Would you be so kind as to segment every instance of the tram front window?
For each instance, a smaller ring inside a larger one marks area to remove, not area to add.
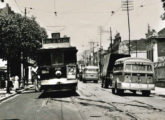
[[[63,64],[64,63],[64,59],[62,58],[64,58],[64,54],[58,53],[52,53],[51,56],[51,64],[55,65],[59,64]]]

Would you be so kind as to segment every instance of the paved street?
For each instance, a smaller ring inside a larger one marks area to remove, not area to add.
[[[10,100],[5,101],[0,104],[0,119],[3,120],[53,120],[51,119],[58,120],[132,120],[130,119],[137,120],[164,120],[165,118],[164,113],[165,115],[165,98],[157,96],[152,95],[149,97],[145,97],[138,93],[135,95],[129,92],[130,91],[126,92],[124,96],[119,96],[111,94],[111,89],[105,89],[100,87],[100,84],[92,83],[85,83],[79,82],[79,88],[75,94],[67,92],[62,92],[36,93],[31,89],[26,91],[22,94],[19,94],[14,97],[9,99]]]

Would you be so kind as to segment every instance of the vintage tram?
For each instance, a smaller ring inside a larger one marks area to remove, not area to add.
[[[43,47],[37,51],[38,60],[37,58],[38,67],[37,74],[38,76],[34,83],[35,83],[35,90],[38,91],[42,90],[46,91],[53,90],[67,90],[75,92],[77,88],[77,82],[78,84],[77,77],[77,51],[76,47],[71,46],[70,43],[70,38],[68,37],[60,38],[59,36],[58,38],[46,39],[43,44]]]

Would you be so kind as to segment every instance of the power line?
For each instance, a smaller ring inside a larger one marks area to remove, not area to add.
[[[25,13],[20,9],[20,7],[16,0],[14,0],[15,3],[17,7],[20,11],[21,13]]]

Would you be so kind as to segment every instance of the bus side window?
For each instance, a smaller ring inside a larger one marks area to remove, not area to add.
[[[125,70],[126,69],[127,70],[131,70],[131,64],[126,64]]]
[[[152,66],[151,65],[147,65],[147,71],[152,71]]]

